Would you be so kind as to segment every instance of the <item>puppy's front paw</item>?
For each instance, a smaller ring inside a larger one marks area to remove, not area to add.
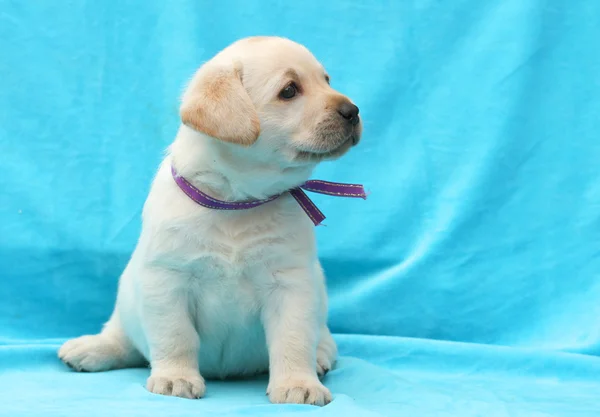
[[[181,398],[196,399],[201,398],[205,392],[205,381],[199,373],[182,374],[158,372],[160,373],[153,373],[147,380],[147,390],[156,394],[181,397]]]
[[[302,404],[307,404],[323,406],[331,402],[332,399],[330,391],[316,378],[312,377],[298,378],[291,377],[283,380],[270,383],[267,393],[271,402],[279,404],[283,403]]]

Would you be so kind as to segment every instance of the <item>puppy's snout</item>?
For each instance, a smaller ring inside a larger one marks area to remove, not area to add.
[[[355,105],[347,101],[343,101],[339,106],[337,110],[340,115],[354,126],[359,123],[359,118],[358,116],[359,112],[359,108]]]

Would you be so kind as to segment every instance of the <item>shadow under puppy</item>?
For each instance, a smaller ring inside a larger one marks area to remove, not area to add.
[[[327,296],[322,268],[317,257],[313,223],[288,191],[304,183],[320,161],[337,158],[358,143],[362,129],[357,107],[346,97],[330,87],[326,70],[306,48],[285,38],[255,37],[240,40],[226,48],[198,70],[183,96],[180,112],[182,124],[155,178],[143,210],[143,227],[135,250],[121,277],[114,312],[100,334],[76,338],[63,344],[58,357],[77,371],[98,371],[139,366],[149,362],[152,370],[146,386],[153,393],[191,398],[201,398],[205,391],[204,379],[246,376],[269,371],[268,395],[272,402],[324,405],[331,401],[331,394],[318,378],[333,366],[338,350],[327,326]],[[217,210],[197,204],[174,181],[172,169],[192,186],[217,200],[239,202],[260,200],[282,194],[271,202],[246,210]]]

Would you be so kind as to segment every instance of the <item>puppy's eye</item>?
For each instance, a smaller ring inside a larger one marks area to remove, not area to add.
[[[327,75],[325,75],[325,79],[328,84],[330,84],[330,77]]]
[[[298,91],[297,87],[295,83],[288,84],[284,89],[283,88],[279,94],[280,99],[289,100],[293,98],[297,95]]]

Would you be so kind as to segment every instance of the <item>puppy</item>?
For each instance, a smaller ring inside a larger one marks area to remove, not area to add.
[[[327,298],[323,272],[317,257],[313,223],[288,191],[305,182],[319,161],[337,158],[358,143],[362,130],[357,107],[346,97],[330,87],[326,70],[306,48],[285,38],[255,37],[240,40],[223,50],[196,72],[183,96],[180,111],[182,124],[155,178],[143,210],[143,227],[136,248],[120,279],[115,309],[101,333],[69,340],[59,350],[60,359],[77,371],[98,371],[151,365],[147,389],[153,393],[199,399],[205,392],[205,378],[243,377],[269,371],[268,395],[271,402],[323,405],[331,401],[331,394],[318,378],[333,366],[338,350],[327,326]],[[247,210],[215,210],[197,204],[178,187],[170,169],[213,198],[225,201],[259,200],[283,194],[269,203]]]

